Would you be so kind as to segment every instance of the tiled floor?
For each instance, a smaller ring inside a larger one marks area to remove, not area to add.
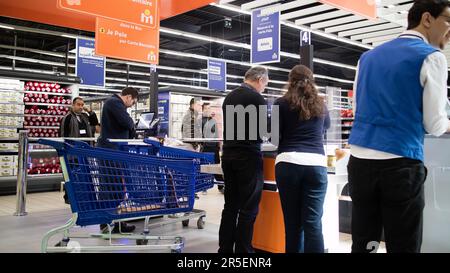
[[[26,209],[29,215],[21,217],[12,216],[15,211],[15,204],[16,200],[15,196],[0,196],[0,203],[0,252],[39,252],[42,237],[49,230],[57,226],[63,225],[71,216],[70,207],[63,202],[62,194],[58,192],[29,194],[27,197],[27,204]],[[218,232],[223,204],[223,196],[216,188],[212,188],[206,195],[199,193],[200,199],[196,200],[195,207],[206,211],[207,215],[205,229],[201,230],[197,229],[194,219],[188,228],[184,228],[179,224],[168,225],[151,230],[151,235],[176,235],[183,236],[186,240],[184,251],[186,253],[213,253],[217,252],[218,242]],[[347,234],[340,234],[340,246],[337,251],[343,253],[350,252],[351,244],[351,236]],[[107,245],[109,242],[101,239],[94,239],[86,240],[84,239],[79,242],[84,245]],[[98,226],[92,226],[85,228],[74,228],[75,233],[94,233],[98,232]],[[143,229],[143,221],[133,223],[137,226],[137,234]],[[61,239],[57,236],[51,240],[49,245],[53,245]],[[385,252],[383,243],[380,247],[379,253]],[[133,245],[135,242],[127,242]]]

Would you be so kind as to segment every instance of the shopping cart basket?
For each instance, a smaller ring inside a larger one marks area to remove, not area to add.
[[[49,231],[43,238],[41,248],[42,252],[62,252],[73,251],[67,245],[69,240],[75,236],[69,237],[69,229],[75,225],[83,226],[101,224],[108,224],[110,234],[100,234],[93,236],[106,238],[110,240],[110,246],[105,247],[99,246],[81,247],[77,249],[89,251],[143,249],[170,249],[174,252],[180,252],[185,244],[183,238],[178,236],[156,236],[124,234],[111,235],[111,224],[123,220],[128,219],[146,218],[146,225],[150,216],[170,214],[192,211],[194,203],[194,188],[197,170],[194,160],[184,159],[173,159],[152,157],[107,149],[93,148],[79,142],[67,143],[41,139],[39,143],[54,147],[61,158],[61,163],[65,180],[66,191],[69,199],[73,215],[71,220],[64,226]],[[64,239],[55,247],[48,247],[48,239],[59,232],[64,232]],[[111,240],[116,238],[136,240],[137,246],[112,245]],[[156,245],[147,245],[149,240],[159,239]],[[160,240],[173,241],[169,244],[161,244]]]
[[[214,175],[210,174],[200,173],[200,165],[215,164],[214,153],[203,153],[185,150],[177,148],[164,146],[160,144],[160,142],[149,139],[144,139],[143,143],[130,142],[122,141],[117,142],[113,142],[118,148],[120,150],[138,154],[149,155],[157,156],[163,158],[196,159],[196,171],[197,169],[196,177],[195,192],[201,192],[211,188],[214,186]]]

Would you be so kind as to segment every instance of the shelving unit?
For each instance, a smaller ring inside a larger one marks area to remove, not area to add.
[[[327,106],[330,112],[331,125],[329,130],[327,132],[327,136],[326,140],[328,144],[332,147],[342,148],[348,145],[348,140],[353,124],[353,117],[349,117],[352,113],[352,104],[351,91],[347,90],[343,90],[339,88],[330,87],[326,87],[325,91],[327,100]],[[329,154],[332,149],[330,148]]]
[[[7,194],[14,194],[16,189],[18,154],[18,139],[17,128],[28,129],[30,138],[51,137],[59,137],[59,123],[69,109],[73,92],[69,91],[73,83],[57,83],[58,79],[41,80],[32,84],[44,85],[42,90],[31,90],[31,83],[24,77],[18,77],[23,80],[15,79],[8,74],[7,78],[0,78],[0,95],[2,99],[0,103],[0,195]],[[28,192],[59,189],[62,178],[58,155],[54,149],[35,143],[37,140],[30,140],[28,166]],[[30,102],[32,100],[62,101],[65,103]],[[49,92],[45,87],[53,84],[53,91],[61,90],[58,92]],[[73,82],[70,78],[67,82]]]

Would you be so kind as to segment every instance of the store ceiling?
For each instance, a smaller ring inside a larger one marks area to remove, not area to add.
[[[362,53],[404,30],[404,13],[413,1],[382,0],[379,7],[382,17],[376,21],[369,21],[363,18],[320,3],[314,0],[255,1],[241,0],[232,1],[222,0],[219,5],[210,5],[161,21],[160,55],[159,80],[161,85],[178,84],[206,87],[206,56],[229,60],[227,67],[228,79],[228,89],[232,89],[242,81],[242,77],[249,66],[244,63],[249,63],[250,19],[248,7],[259,8],[274,8],[280,10],[284,21],[282,25],[281,48],[283,53],[280,63],[271,64],[270,76],[273,80],[269,86],[269,93],[278,94],[283,87],[289,70],[299,62],[299,28],[313,29],[312,39],[314,47],[314,69],[318,86],[336,86],[351,90],[357,62]],[[73,35],[93,37],[95,33],[41,24],[4,17],[0,17],[0,24],[16,27],[13,29],[0,28],[0,68],[5,69],[12,66],[13,58],[17,68],[50,71],[65,73],[65,52],[68,45],[71,51],[75,46],[75,39],[61,36],[64,33]],[[119,90],[126,85],[126,62],[107,59],[107,91],[95,90],[99,94],[114,90]],[[147,86],[149,68],[145,65],[131,64],[130,84],[143,88]],[[69,73],[74,73],[74,57],[70,53]],[[16,58],[13,51],[15,35],[17,35],[16,48]],[[35,60],[47,61],[36,64]],[[206,41],[213,37],[217,41]]]

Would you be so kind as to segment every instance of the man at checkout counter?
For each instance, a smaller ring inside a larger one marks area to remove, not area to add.
[[[254,252],[252,245],[253,229],[264,183],[263,174],[263,162],[261,150],[262,138],[258,136],[254,141],[250,136],[259,135],[258,123],[253,120],[250,125],[250,113],[237,113],[239,108],[254,108],[259,110],[259,106],[265,106],[266,102],[261,94],[269,82],[267,69],[263,67],[253,67],[248,70],[245,75],[244,83],[226,96],[222,106],[224,117],[224,140],[222,162],[225,184],[225,202],[219,232],[219,253],[249,253]],[[258,121],[261,117],[257,110]],[[245,132],[236,130],[243,128]],[[252,128],[257,132],[249,132]],[[242,134],[246,138],[241,140]]]
[[[422,241],[423,211],[425,206],[424,193],[424,183],[427,176],[427,170],[424,165],[424,132],[439,136],[450,131],[450,126],[445,109],[447,102],[447,63],[445,55],[441,52],[450,40],[450,5],[449,1],[416,0],[408,13],[408,30],[392,41],[383,44],[363,54],[359,62],[354,84],[355,98],[355,118],[349,141],[351,145],[351,156],[348,166],[348,175],[350,194],[352,201],[352,252],[371,252],[373,243],[379,243],[384,228],[387,252],[420,252]]]
[[[98,147],[105,148],[116,149],[116,146],[108,141],[108,139],[131,139],[135,137],[135,125],[133,120],[127,112],[127,108],[129,108],[136,104],[138,100],[138,90],[132,87],[127,87],[122,90],[120,95],[114,95],[107,99],[103,105],[101,121],[102,128],[98,142]],[[99,197],[107,200],[114,199],[124,199],[124,195],[119,193],[123,191],[121,184],[120,176],[116,177],[120,180],[116,180],[113,178],[100,182],[100,190]],[[135,225],[130,225],[125,222],[115,223],[112,233],[127,232],[131,232],[135,229]],[[103,232],[107,232],[107,224],[101,224],[100,228]],[[111,194],[111,191],[116,193]]]

